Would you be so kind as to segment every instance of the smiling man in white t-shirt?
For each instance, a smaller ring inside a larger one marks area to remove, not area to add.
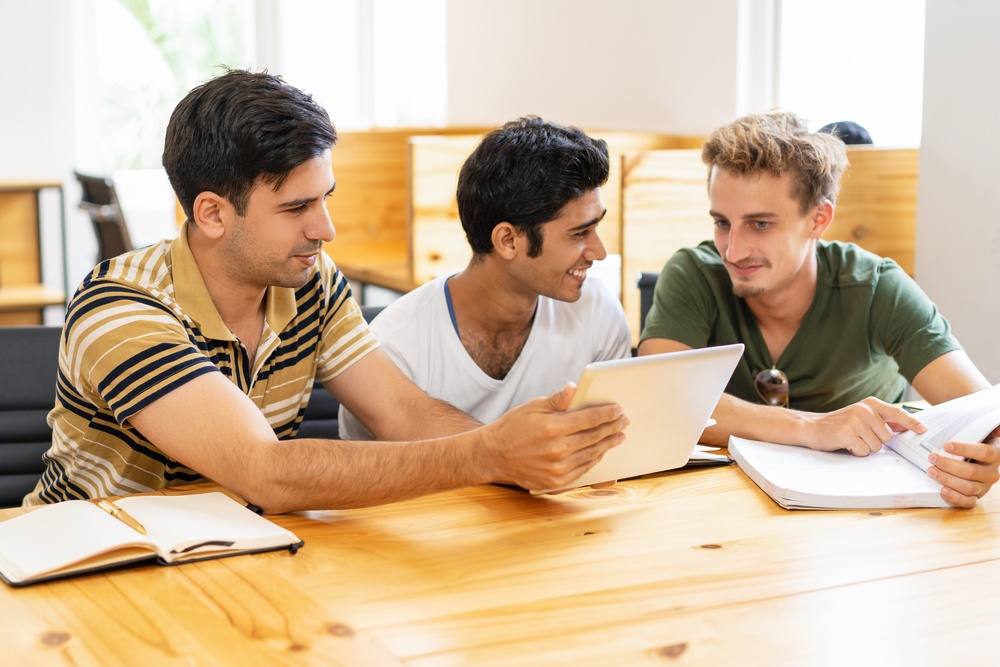
[[[434,280],[394,301],[370,325],[386,352],[410,379],[428,394],[445,401],[487,424],[527,399],[550,394],[577,378],[585,365],[593,361],[625,357],[630,353],[630,335],[622,306],[606,287],[587,279],[587,270],[607,254],[596,228],[606,213],[599,189],[608,179],[609,163],[606,143],[573,129],[533,117],[526,117],[510,122],[486,135],[461,169],[457,194],[459,214],[474,256],[460,273]],[[341,407],[340,427],[343,438],[366,438],[368,429]]]

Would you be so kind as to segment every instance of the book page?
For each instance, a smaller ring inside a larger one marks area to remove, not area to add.
[[[243,506],[219,491],[201,494],[170,496],[130,496],[115,500],[116,504],[141,523],[147,529],[147,537],[158,546],[161,557],[168,562],[191,556],[214,552],[253,549],[294,544],[299,541],[295,535]]]
[[[0,568],[11,581],[22,581],[61,570],[70,565],[128,546],[143,547],[147,555],[153,555],[153,545],[142,535],[88,501],[66,501],[40,508],[0,523]],[[142,555],[134,551],[122,555],[122,561]]]
[[[939,496],[941,485],[916,469],[892,451],[884,448],[865,457],[857,457],[845,451],[825,452],[801,447],[754,441],[731,437],[729,453],[755,483],[784,507],[799,508],[871,508],[909,506],[946,506]]]
[[[933,406],[913,415],[928,428],[924,434],[908,431],[897,434],[887,446],[898,453],[911,463],[926,472],[930,465],[926,457],[934,451],[949,456],[953,455],[941,451],[944,444],[949,441],[980,442],[995,428],[1000,424],[1000,384],[989,389]]]

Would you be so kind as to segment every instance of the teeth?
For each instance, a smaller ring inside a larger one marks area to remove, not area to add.
[[[584,270],[570,270],[569,273],[574,276],[580,278],[585,278],[586,276],[586,271]]]

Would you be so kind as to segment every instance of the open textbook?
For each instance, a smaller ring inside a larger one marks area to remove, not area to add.
[[[201,494],[168,496],[130,496],[117,499],[108,511],[91,501],[67,501],[41,507],[0,523],[0,575],[9,585],[18,586],[143,563],[166,565],[288,548],[294,553],[302,543],[294,534],[259,515],[219,491]]]
[[[923,434],[908,431],[898,434],[881,450],[866,457],[857,457],[845,451],[829,452],[730,437],[729,454],[752,480],[785,509],[874,509],[951,506],[940,495],[941,484],[925,475],[930,465],[926,458],[932,451],[950,457],[941,448],[948,441],[981,442],[1000,424],[1000,384],[989,389],[928,408],[914,415],[928,428]]]

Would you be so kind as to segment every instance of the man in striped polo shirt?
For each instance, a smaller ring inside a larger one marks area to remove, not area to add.
[[[369,332],[344,277],[321,249],[335,234],[324,202],[336,187],[330,157],[338,136],[325,111],[306,94],[271,75],[235,70],[195,88],[177,106],[168,124],[163,163],[187,218],[178,237],[105,261],[86,278],[69,305],[62,339],[56,406],[48,418],[54,432],[45,473],[25,505],[144,492],[210,478],[269,512],[366,506],[474,484],[505,480],[527,488],[555,488],[567,484],[595,464],[607,449],[622,442],[627,419],[614,404],[566,413],[573,388],[518,406],[487,426],[419,390],[394,365]],[[316,378],[383,441],[378,443],[294,438]]]

